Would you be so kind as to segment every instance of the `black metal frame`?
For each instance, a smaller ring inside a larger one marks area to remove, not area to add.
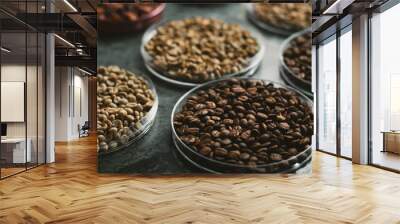
[[[316,148],[318,151],[319,147],[319,140],[318,142],[319,136],[319,115],[318,111],[319,105],[319,98],[318,94],[319,90],[319,65],[318,61],[319,55],[319,45],[315,45],[315,75],[315,83],[316,81],[315,90],[315,97],[314,95],[315,103],[315,119],[316,117],[315,126],[316,130],[315,131],[315,142]]]
[[[42,44],[44,44],[44,51],[40,51],[45,55],[42,55],[42,60],[44,60],[44,66],[42,70],[42,81],[44,85],[44,97],[42,106],[44,110],[44,114],[42,122],[44,122],[44,134],[43,138],[44,144],[42,149],[44,153],[43,157],[44,161],[40,163],[39,160],[39,67],[39,33],[44,33],[23,22],[25,30],[21,33],[25,33],[25,72],[24,97],[25,95],[24,104],[25,135],[25,169],[18,172],[13,173],[7,176],[3,176],[0,167],[0,180],[10,177],[34,168],[47,163],[47,110],[46,112],[47,104],[47,42],[45,34],[42,40]],[[27,123],[28,119],[27,104],[27,92],[28,70],[28,33],[33,33],[27,31],[33,31],[36,35],[36,105],[37,103],[36,112],[36,151],[36,160],[34,163],[30,162],[28,167],[27,143],[28,135],[28,127]],[[36,7],[36,12],[39,9],[38,5],[39,1],[35,0],[37,4]],[[25,10],[27,10],[27,0],[22,3],[25,3]],[[2,60],[1,53],[0,55],[0,69]],[[1,44],[1,37],[3,32],[0,32],[0,46]],[[1,68],[0,70],[0,82],[1,80]],[[0,145],[0,157],[1,155],[1,143]],[[6,11],[2,10],[2,12],[7,13]],[[19,21],[18,18],[12,17]],[[47,6],[46,9],[47,12]],[[1,85],[0,88],[1,91]]]
[[[352,158],[342,155],[341,150],[341,125],[340,106],[341,102],[340,91],[341,93],[340,84],[341,79],[340,50],[340,38],[345,32],[341,32],[347,29],[352,24],[350,24],[342,28],[338,27],[338,29],[335,34],[332,35],[317,43],[316,48],[316,89],[317,95],[315,103],[316,103],[316,150],[324,153],[342,158],[349,160],[352,160]],[[323,149],[320,149],[319,145],[319,114],[318,110],[319,106],[318,94],[320,85],[319,74],[319,55],[318,50],[322,42],[326,41],[335,35],[335,39],[330,41],[336,41],[336,153],[329,152]]]
[[[340,158],[341,154],[341,106],[340,108],[341,103],[341,99],[340,95],[341,91],[340,85],[341,77],[340,52],[341,54],[340,50],[341,40],[340,42],[341,31],[337,29],[336,34],[336,153]]]
[[[28,155],[27,150],[28,146],[27,137],[28,132],[27,117],[27,91],[28,71],[28,26],[25,22],[25,85],[24,92],[25,90],[24,97],[24,112],[25,132],[25,170],[27,170],[28,166],[27,167]],[[25,1],[25,10],[27,13],[27,4]],[[27,17],[25,13],[25,15],[25,20]]]
[[[368,152],[367,159],[368,164],[372,164],[372,156],[373,152],[372,145],[372,112],[371,114],[372,108],[372,102],[371,104],[372,99],[371,92],[372,88],[371,75],[372,67],[371,63],[372,49],[372,44],[371,40],[372,35],[371,30],[371,22],[372,14],[370,11],[368,14],[368,33],[368,44],[367,42],[368,47],[367,60],[368,66],[367,73],[367,83],[368,87],[367,92],[368,93],[367,97],[367,101],[368,113],[367,118],[368,122],[367,127],[367,132],[368,138],[367,136],[368,146]]]

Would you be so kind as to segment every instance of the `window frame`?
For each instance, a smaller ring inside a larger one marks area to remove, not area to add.
[[[352,23],[350,23],[345,26],[331,35],[322,40],[318,41],[315,45],[316,45],[316,54],[315,58],[316,66],[316,97],[315,101],[316,113],[316,139],[315,137],[316,143],[316,150],[331,155],[346,159],[347,160],[352,160],[352,158],[342,155],[341,151],[341,124],[340,111],[341,113],[340,107],[341,101],[340,96],[341,72],[340,59],[341,61],[340,48],[340,40],[341,36],[348,32],[352,32]],[[320,87],[319,70],[320,66],[319,61],[319,57],[320,57],[318,49],[320,48],[321,44],[326,43],[332,41],[336,41],[336,93],[336,140],[336,149],[335,153],[330,152],[320,148],[319,137],[320,124],[319,123],[319,103],[318,94]]]

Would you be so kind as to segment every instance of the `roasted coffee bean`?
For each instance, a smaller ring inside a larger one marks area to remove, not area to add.
[[[264,134],[262,134],[259,139],[260,139],[260,142],[265,143],[263,142],[268,142],[270,140],[271,136],[270,134],[266,133]]]
[[[312,9],[310,4],[306,3],[257,3],[254,8],[254,12],[256,16],[260,21],[272,26],[282,29],[290,31],[298,31],[306,28],[311,25],[311,19]]]
[[[226,129],[225,129],[221,131],[222,136],[230,136],[230,131]]]
[[[279,122],[279,127],[284,130],[286,130],[290,129],[290,128],[289,124],[285,122],[281,122],[280,124]]]
[[[258,115],[256,116],[262,120],[264,120],[268,119],[268,117],[265,113],[259,112],[255,115]]]
[[[230,125],[234,124],[234,123],[233,119],[224,119],[223,122],[225,125]]]
[[[246,91],[244,88],[240,87],[234,87],[230,90],[232,90],[232,92],[237,93],[242,93]]]
[[[240,156],[241,155],[239,150],[232,150],[234,151],[230,151],[228,154],[228,157],[232,159],[238,159]]]
[[[228,155],[228,151],[226,149],[222,148],[216,148],[214,152],[216,156],[219,156],[224,157]]]
[[[115,66],[101,67],[98,68],[97,83],[98,86],[97,95],[98,100],[97,105],[97,127],[98,133],[103,133],[98,135],[98,150],[104,152],[114,149],[121,145],[126,144],[138,131],[138,126],[136,123],[146,116],[152,107],[154,102],[154,92],[150,89],[146,80],[130,72]],[[190,127],[188,133],[194,134],[198,132],[195,127]],[[130,82],[130,88],[125,84]]]
[[[297,37],[290,42],[288,48],[284,52],[284,62],[294,75],[298,78],[307,82],[311,82],[311,42],[311,31]],[[296,105],[296,99],[289,99],[291,104]]]
[[[248,159],[251,161],[255,161],[254,162],[258,161],[258,157],[254,156],[252,156]]]
[[[267,103],[272,105],[276,103],[276,99],[272,97],[268,97],[265,99]]]
[[[256,117],[252,114],[247,114],[246,117],[247,119],[255,121],[253,120],[256,120]]]
[[[208,89],[195,92],[184,104],[181,110],[175,114],[173,123],[179,137],[189,146],[201,154],[217,160],[229,163],[252,166],[276,162],[295,157],[308,148],[311,143],[310,139],[313,132],[313,115],[312,110],[298,94],[291,90],[280,87],[276,87],[271,83],[257,80],[239,79],[229,79],[212,84]],[[200,112],[198,104],[207,107],[216,105],[216,109],[207,109],[207,113]],[[225,108],[219,113],[214,113],[221,105]],[[193,124],[192,120],[197,120],[202,122]],[[292,101],[297,101],[296,106],[292,106]],[[239,99],[245,97],[245,103]]]
[[[239,136],[244,140],[247,140],[251,135],[251,131],[250,130],[246,130],[248,131],[242,132],[243,133]]]
[[[241,153],[240,155],[240,159],[243,160],[248,160],[250,158],[250,154],[246,153]]]
[[[221,133],[219,131],[215,130],[211,132],[211,135],[216,138],[220,137]]]
[[[271,160],[275,162],[280,161],[282,160],[282,156],[280,154],[276,153],[271,153],[270,158]]]
[[[290,148],[286,151],[291,155],[296,155],[297,153],[297,149],[295,148]]]
[[[185,132],[189,134],[195,134],[199,132],[199,128],[194,128],[196,127],[192,128],[188,128],[184,129],[184,133]]]
[[[212,151],[210,147],[205,146],[201,148],[199,152],[202,154],[207,156]]]
[[[228,138],[223,139],[221,142],[223,145],[228,145],[232,143],[232,141]]]
[[[158,28],[155,35],[146,43],[145,48],[146,52],[150,55],[152,62],[155,68],[164,74],[174,79],[198,83],[202,83],[208,81],[218,79],[225,75],[238,72],[249,64],[250,59],[259,51],[259,45],[256,39],[247,31],[237,24],[229,24],[217,19],[197,17],[180,20],[171,21]],[[232,87],[233,94],[244,89]]]

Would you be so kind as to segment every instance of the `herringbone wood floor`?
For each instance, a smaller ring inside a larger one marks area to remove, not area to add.
[[[366,166],[353,165],[348,161],[318,152],[314,153],[312,176],[266,176],[186,177],[136,177],[125,175],[101,175],[96,172],[96,158],[95,141],[93,137],[68,144],[57,144],[57,163],[43,166],[19,175],[0,181],[0,223],[153,223],[169,223],[173,224],[186,223],[355,223],[369,223],[373,224],[400,223],[400,175],[375,168]]]

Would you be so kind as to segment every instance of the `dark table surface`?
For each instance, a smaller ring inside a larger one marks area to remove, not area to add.
[[[188,89],[174,86],[156,78],[146,69],[140,53],[141,39],[143,35],[144,31],[136,34],[127,34],[99,35],[97,46],[97,60],[98,66],[105,65],[116,65],[143,75],[150,77],[155,85],[159,99],[159,107],[155,122],[150,131],[136,144],[129,146],[124,149],[98,158],[98,168],[99,172],[115,173],[135,173],[160,174],[199,173],[203,172],[192,167],[176,155],[176,150],[172,141],[170,123],[170,116],[175,103]],[[260,67],[253,77],[256,77],[284,83],[279,75],[279,63],[280,47],[286,37],[272,34],[257,28],[247,17],[246,13],[250,3],[220,4],[209,4],[205,5],[191,4],[169,3],[166,7],[163,18],[165,20],[178,19],[197,16],[220,18],[227,22],[236,23],[240,24],[248,30],[260,33],[264,37],[262,43],[265,47],[265,54]],[[297,171],[297,173],[307,173],[310,169],[310,163],[303,168]]]

